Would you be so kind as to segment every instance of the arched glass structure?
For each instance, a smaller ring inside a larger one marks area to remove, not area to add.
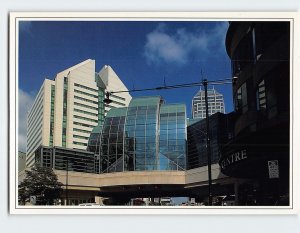
[[[186,108],[184,104],[165,104],[161,97],[156,96],[154,97],[142,97],[132,99],[128,107],[111,109],[107,114],[103,125],[96,127],[91,134],[89,141],[88,150],[92,151],[99,155],[99,173],[104,173],[128,171],[163,170],[185,170],[186,166]]]

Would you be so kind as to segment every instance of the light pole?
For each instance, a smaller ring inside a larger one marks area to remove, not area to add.
[[[208,106],[207,87],[208,82],[205,78],[202,82],[205,92],[205,98],[206,116],[206,140],[207,156],[208,174],[208,202],[209,206],[212,206],[212,186],[211,167],[211,155],[210,140],[209,121]]]
[[[66,164],[66,205],[68,205],[68,175],[69,166],[68,162],[69,164],[69,159],[67,159]]]

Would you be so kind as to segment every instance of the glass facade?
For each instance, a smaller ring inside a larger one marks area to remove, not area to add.
[[[63,100],[63,119],[62,136],[62,147],[66,147],[66,138],[67,122],[67,99],[68,89],[68,78],[66,77],[64,77],[64,83]]]
[[[52,146],[53,146],[53,139],[54,123],[54,115],[55,99],[55,85],[51,85],[51,104],[50,121],[50,134],[49,145]]]
[[[207,144],[206,140],[207,136],[206,119],[196,121],[194,120],[190,120],[187,128],[188,146],[187,169],[192,169],[204,166],[207,166]],[[220,156],[220,151],[225,144],[233,137],[234,113],[228,114],[216,113],[209,117],[210,133],[209,131],[210,141],[211,163],[214,164],[218,163]]]
[[[88,150],[92,151],[99,155],[99,172],[104,173],[128,171],[161,170],[185,170],[186,148],[186,109],[184,104],[174,104],[170,105],[164,104],[161,97],[140,97],[132,100],[127,108],[116,108],[112,109],[108,112],[103,125],[99,124],[92,132],[89,141]]]
[[[159,164],[160,170],[184,170],[186,166],[185,156],[186,154],[186,122],[185,105],[174,104],[176,105],[162,105],[160,112],[160,126],[159,149]]]
[[[37,164],[43,167],[51,167],[56,170],[65,170],[77,172],[92,173],[96,173],[96,169],[95,163],[96,159],[94,153],[89,152],[82,150],[69,149],[58,147],[48,147],[42,146],[37,150],[35,152],[35,159]]]

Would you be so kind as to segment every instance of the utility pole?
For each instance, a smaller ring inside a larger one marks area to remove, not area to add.
[[[208,174],[208,202],[209,206],[212,206],[212,186],[211,167],[211,154],[210,143],[210,139],[209,120],[208,106],[207,87],[208,83],[207,79],[204,79],[202,82],[204,87],[205,93],[205,97],[206,115],[206,132],[207,130],[206,137],[206,142],[207,156]]]
[[[68,177],[69,163],[68,165],[69,160],[67,158],[66,165],[66,205],[68,205]]]

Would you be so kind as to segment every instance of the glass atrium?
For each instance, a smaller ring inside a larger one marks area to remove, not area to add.
[[[128,171],[163,170],[185,170],[186,166],[186,108],[184,104],[164,104],[162,97],[157,96],[153,97],[141,97],[132,99],[128,107],[120,108],[113,108],[108,112],[103,125],[98,125],[92,132],[89,141],[88,150],[92,151],[99,155],[99,164],[98,168],[100,173],[106,173]]]

